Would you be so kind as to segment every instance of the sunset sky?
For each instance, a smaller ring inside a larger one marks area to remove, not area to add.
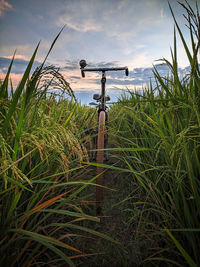
[[[159,64],[155,60],[165,57],[170,59],[170,46],[173,46],[173,20],[170,13],[167,0],[64,0],[0,0],[0,74],[5,73],[15,49],[17,49],[15,65],[13,67],[13,79],[19,79],[38,42],[41,40],[40,48],[37,55],[35,67],[43,60],[53,40],[62,27],[65,25],[64,29],[48,59],[48,63],[60,66],[66,78],[71,84],[72,88],[76,90],[86,90],[99,88],[98,75],[88,75],[85,79],[81,79],[78,63],[80,59],[85,59],[92,66],[102,66],[106,64],[110,66],[128,66],[130,70],[130,75],[127,79],[123,74],[113,74],[108,76],[108,87],[112,87],[117,86],[122,87],[127,86],[132,88],[136,85],[141,85],[144,81],[151,76],[151,68],[153,64]],[[169,0],[170,3],[187,39],[187,29],[184,25],[184,20],[182,16],[183,10],[175,0]],[[178,51],[179,67],[185,68],[188,64],[185,54],[180,41],[178,41]],[[189,3],[193,5],[195,1],[189,0]]]

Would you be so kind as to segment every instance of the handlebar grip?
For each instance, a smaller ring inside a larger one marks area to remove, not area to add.
[[[82,77],[84,78],[85,76],[85,74],[83,70],[81,70]]]
[[[129,71],[127,67],[125,70],[126,77],[127,76],[129,75]]]

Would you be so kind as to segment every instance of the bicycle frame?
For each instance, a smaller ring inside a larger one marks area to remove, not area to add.
[[[97,168],[97,173],[98,177],[97,180],[97,184],[101,186],[103,185],[103,169],[100,165],[104,163],[104,150],[108,143],[106,131],[106,126],[108,119],[107,111],[106,102],[109,98],[110,97],[106,97],[105,90],[106,78],[106,74],[105,76],[106,71],[120,71],[124,70],[127,77],[128,75],[128,68],[126,67],[112,68],[85,68],[87,64],[85,60],[81,60],[80,62],[81,72],[83,79],[85,76],[85,72],[102,72],[101,85],[101,95],[94,95],[93,98],[101,103],[98,106],[98,134],[96,138],[95,143],[97,151],[97,154],[95,154],[96,158],[96,162],[98,163]],[[101,214],[101,204],[103,200],[103,191],[102,187],[97,186],[96,189],[96,210],[97,214]],[[107,155],[106,153],[106,157],[107,159]]]

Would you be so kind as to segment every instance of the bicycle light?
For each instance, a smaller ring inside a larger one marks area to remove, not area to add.
[[[81,68],[85,68],[87,64],[85,60],[81,60],[80,63],[79,63]]]
[[[79,65],[80,63],[82,77],[84,78],[85,76],[84,70],[83,70],[86,66],[87,64],[85,60],[80,60]]]

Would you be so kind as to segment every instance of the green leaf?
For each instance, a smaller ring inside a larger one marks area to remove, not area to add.
[[[99,218],[92,216],[87,215],[83,213],[72,212],[70,211],[65,210],[47,209],[43,209],[40,211],[54,214],[59,214],[71,216],[73,217],[84,218],[88,220],[99,222]]]
[[[192,65],[192,57],[189,50],[184,38],[182,33],[179,27],[175,17],[173,11],[169,2],[168,3],[169,7],[174,20],[175,24],[177,28],[181,39],[186,52],[188,58],[191,65]]]
[[[33,192],[33,191],[26,187],[18,181],[17,180],[12,178],[8,176],[7,175],[7,179],[10,183],[15,185],[19,187],[28,191]]]
[[[11,203],[10,208],[8,212],[7,217],[5,223],[6,224],[9,220],[13,213],[13,212],[17,205],[19,201],[22,194],[22,191],[19,191],[14,197],[14,198]]]
[[[40,44],[38,44],[29,63],[26,69],[21,81],[16,89],[11,103],[2,128],[2,133],[6,133],[5,132],[9,124],[11,118],[13,114],[16,109],[17,104],[20,97],[23,89],[24,89],[25,84],[27,81],[29,77],[30,72],[35,58],[39,45]]]
[[[173,241],[176,246],[183,256],[184,258],[190,266],[191,267],[197,267],[197,265],[193,260],[188,254],[178,241],[172,234],[169,230],[170,229],[165,228],[165,230]]]

